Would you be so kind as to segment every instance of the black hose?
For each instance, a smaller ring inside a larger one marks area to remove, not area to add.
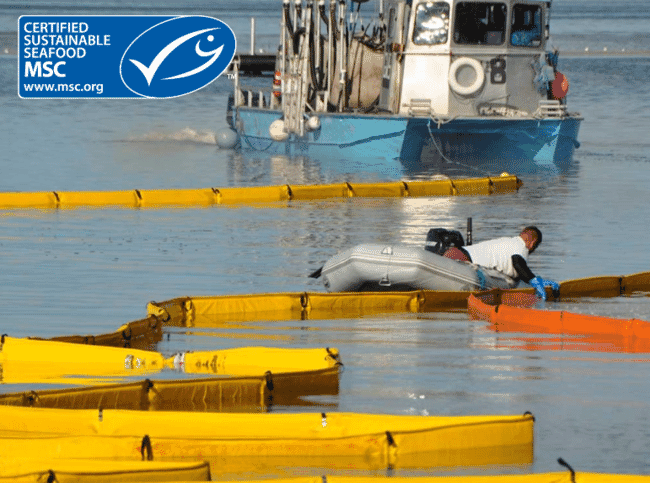
[[[290,12],[290,6],[289,4],[285,4],[283,9],[284,13],[284,19],[286,27],[290,37],[293,38],[294,36],[293,24],[292,24]]]
[[[336,20],[336,9],[337,5],[336,2],[332,1],[330,3],[330,26],[332,30],[332,34],[334,39],[335,39],[339,36],[339,32]]]
[[[293,42],[293,53],[297,53],[299,52],[300,44],[300,36],[305,33],[305,29],[304,28],[300,28],[295,31],[295,32],[292,37]]]
[[[312,27],[310,30],[309,46],[310,56],[310,71],[312,80],[312,84],[315,90],[317,91],[322,89],[323,77],[323,72],[321,66],[317,69],[315,64],[316,46],[313,21],[312,23]]]
[[[327,32],[329,32],[330,25],[329,20],[326,14],[324,5],[319,5],[318,11],[319,10],[320,17],[323,22],[327,26],[328,30]]]

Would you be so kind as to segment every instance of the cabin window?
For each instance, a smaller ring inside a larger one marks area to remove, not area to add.
[[[413,37],[413,43],[420,45],[429,45],[444,44],[448,41],[450,5],[443,2],[426,2],[417,4],[416,16]]]
[[[454,37],[454,42],[458,44],[479,45],[499,45],[503,44],[505,40],[507,9],[505,3],[479,2],[460,2],[456,4],[455,14]]]
[[[511,43],[513,46],[536,47],[541,46],[542,38],[542,20],[541,7],[538,5],[516,4],[512,10]]]

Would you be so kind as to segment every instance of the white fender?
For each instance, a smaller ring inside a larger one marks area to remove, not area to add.
[[[321,123],[320,119],[316,116],[310,116],[307,121],[307,129],[311,131],[314,131],[319,129],[321,125]]]
[[[289,133],[285,131],[285,122],[281,119],[277,119],[273,121],[269,127],[269,133],[272,139],[279,142],[284,141],[289,137]]]
[[[474,94],[482,87],[485,80],[485,75],[483,65],[477,59],[466,57],[462,57],[457,59],[451,64],[448,76],[448,82],[451,89],[458,94],[465,96],[469,96]],[[476,79],[469,85],[465,86],[460,84],[457,79],[458,70],[463,67],[470,67],[475,71]]]

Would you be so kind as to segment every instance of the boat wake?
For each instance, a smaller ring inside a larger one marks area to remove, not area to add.
[[[159,142],[175,142],[191,144],[208,145],[216,145],[215,134],[213,131],[205,130],[198,131],[188,127],[186,127],[177,131],[171,132],[154,131],[136,136],[132,136],[127,139],[126,142],[150,142],[154,143]]]

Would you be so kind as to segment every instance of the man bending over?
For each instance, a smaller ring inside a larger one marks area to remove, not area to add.
[[[546,301],[546,294],[545,287],[550,286],[554,291],[559,289],[559,285],[553,281],[543,279],[534,275],[527,265],[528,254],[532,254],[542,241],[542,232],[535,226],[527,226],[517,237],[504,237],[486,241],[463,247],[452,246],[445,251],[443,256],[455,260],[468,261],[475,264],[498,270],[514,279],[521,280],[529,284],[535,289],[537,296]]]

